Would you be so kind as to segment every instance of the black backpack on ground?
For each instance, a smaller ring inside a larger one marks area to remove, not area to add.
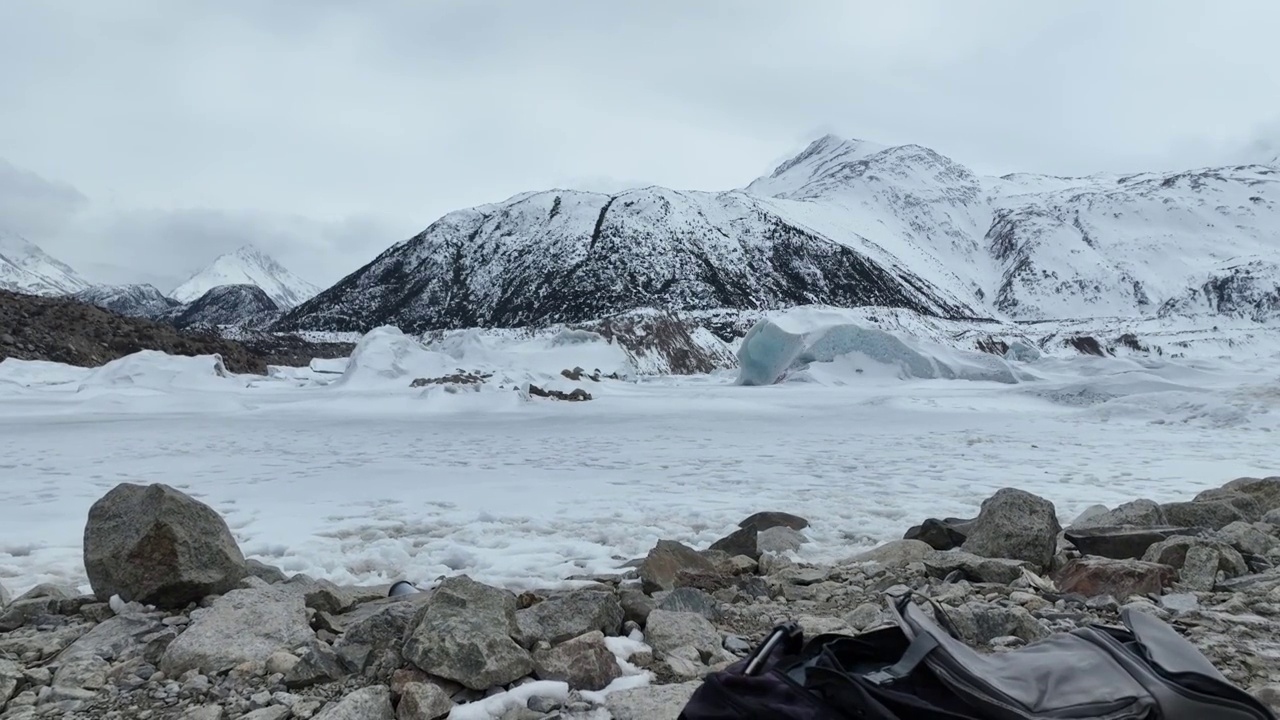
[[[1275,716],[1253,697],[1233,685],[1192,645],[1157,617],[1127,609],[1120,614],[1124,628],[1095,625],[1057,634],[1014,651],[980,655],[958,639],[942,608],[933,602],[935,620],[907,596],[896,597],[889,603],[898,624],[856,636],[820,635],[806,642],[794,624],[780,626],[746,659],[708,676],[686,705],[679,720],[1274,720]]]

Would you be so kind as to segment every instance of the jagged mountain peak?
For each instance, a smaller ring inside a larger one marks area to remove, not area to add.
[[[129,284],[125,285],[96,285],[75,293],[74,298],[126,316],[141,317],[157,317],[179,305],[179,302],[163,294],[160,290],[149,284]]]
[[[291,308],[305,301],[319,292],[319,288],[294,274],[269,255],[252,245],[244,245],[236,250],[219,256],[208,266],[195,274],[172,292],[169,296],[183,303],[192,303],[213,288],[226,285],[254,285],[262,289],[275,304],[283,308]]]
[[[281,308],[262,287],[252,283],[220,285],[211,288],[195,300],[181,307],[171,310],[164,318],[179,328],[199,326],[209,327],[230,326],[255,328],[265,325],[278,317]]]
[[[88,288],[92,285],[69,266],[47,254],[40,247],[14,232],[0,229],[0,288],[22,293],[40,295],[60,295],[71,294]]]
[[[769,176],[756,179],[745,189],[753,194],[775,197],[788,195],[824,177],[834,169],[862,159],[886,149],[886,146],[863,140],[842,138],[832,134],[827,134],[813,141],[798,154],[778,165]]]

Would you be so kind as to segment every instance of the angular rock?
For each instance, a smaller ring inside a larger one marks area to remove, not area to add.
[[[1094,504],[1086,508],[1069,524],[1068,528],[1081,528],[1085,527],[1092,521],[1110,512],[1110,510],[1107,506],[1100,504]]]
[[[944,551],[960,547],[965,542],[969,530],[972,526],[973,520],[945,519],[930,518],[925,520],[922,524],[909,529],[903,536],[903,540],[917,540],[925,543],[934,549]]]
[[[1182,586],[1189,590],[1204,591],[1212,591],[1217,581],[1221,555],[1215,548],[1197,545],[1188,548],[1180,572],[1180,578]]]
[[[1218,531],[1218,537],[1242,553],[1263,556],[1280,544],[1280,540],[1259,528],[1259,524],[1236,521]]]
[[[116,594],[126,601],[135,601],[167,608],[178,608],[212,594],[220,594],[231,590],[247,573],[245,560],[224,520],[210,507],[164,484],[144,486],[125,483],[111,490],[91,507],[83,538],[84,562],[89,581],[98,599],[105,601]]]
[[[902,567],[913,562],[921,561],[934,556],[934,548],[922,540],[912,539],[904,539],[889,542],[873,549],[854,556],[844,562],[849,563],[855,563],[876,562],[891,568]]]
[[[160,669],[170,676],[177,676],[188,670],[197,669],[206,674],[219,673],[246,662],[264,662],[274,652],[298,647],[316,638],[307,621],[306,609],[301,595],[274,587],[269,588],[233,590],[215,600],[209,608],[193,612],[191,625],[169,644],[160,660]]]
[[[982,503],[978,518],[974,522],[961,550],[985,557],[1021,560],[1031,563],[1035,570],[1042,572],[1051,565],[1057,549],[1057,538],[1061,530],[1053,504],[1049,501],[1021,490],[1005,487]]]
[[[1230,497],[1219,496],[1213,499],[1184,502],[1168,503],[1161,505],[1170,525],[1190,527],[1202,527],[1214,530],[1220,529],[1236,521],[1251,522],[1260,519],[1261,515],[1257,508],[1257,503],[1251,497],[1231,492]]]
[[[1160,598],[1160,606],[1165,609],[1176,612],[1193,612],[1200,608],[1198,598],[1193,593],[1174,593],[1165,595]]]
[[[851,628],[857,631],[862,631],[877,626],[880,622],[884,615],[884,608],[879,604],[867,602],[860,605],[844,617],[843,622]]]
[[[277,705],[251,711],[250,713],[240,716],[239,720],[284,720],[289,717],[293,713],[289,707]]]
[[[28,625],[41,625],[49,623],[47,619],[59,615],[60,599],[51,597],[39,597],[14,600],[0,612],[0,632],[9,632]]]
[[[606,707],[613,720],[676,720],[695,690],[702,685],[701,679],[678,684],[656,685],[610,693],[606,699]]]
[[[361,606],[344,616],[344,632],[334,644],[334,648],[346,662],[358,671],[365,671],[372,660],[385,651],[390,651],[399,657],[407,633],[414,623],[430,594],[418,593],[403,599],[393,598]]]
[[[631,621],[641,626],[645,624],[649,615],[656,606],[656,601],[650,596],[646,594],[639,587],[631,586],[623,586],[619,591],[619,599],[624,612],[624,621]]]
[[[454,704],[449,695],[436,685],[422,682],[410,682],[404,686],[397,709],[397,720],[438,720],[445,717],[452,711]]]
[[[425,672],[458,682],[475,691],[510,683],[530,673],[533,668],[532,657],[510,637],[517,634],[515,596],[509,592],[481,584],[464,575],[445,579],[435,590],[415,626],[409,631],[403,650],[403,657]]]
[[[299,664],[300,658],[290,652],[282,651],[278,651],[269,655],[265,662],[265,668],[268,675],[273,675],[278,674],[286,676]]]
[[[22,667],[13,661],[0,658],[0,710],[12,698],[23,679]]]
[[[189,709],[181,716],[180,720],[223,720],[225,716],[223,708],[217,705],[207,705]]]
[[[602,689],[622,674],[616,659],[605,643],[604,635],[598,631],[593,631],[550,648],[535,652],[533,657],[536,676],[540,679],[567,682],[572,689],[596,691]]]
[[[639,573],[645,592],[651,593],[663,590],[671,590],[677,587],[681,573],[690,570],[700,573],[717,574],[714,564],[691,548],[674,541],[660,540],[648,554],[639,567]]]
[[[753,526],[740,528],[731,534],[712,543],[709,549],[727,553],[730,557],[740,555],[749,557],[753,559],[759,559],[760,551],[757,546],[757,538],[758,530]]]
[[[1280,508],[1269,511],[1265,513],[1261,521],[1274,527],[1280,527]]]
[[[970,602],[955,608],[946,610],[948,615],[964,640],[974,644],[986,644],[997,638],[1004,636],[1014,636],[1030,642],[1046,637],[1050,634],[1041,623],[1024,608],[1019,606],[1008,607],[984,602]]]
[[[781,553],[798,551],[808,540],[799,532],[791,528],[783,526],[777,526],[757,532],[756,540],[758,554],[769,553]]]
[[[1071,524],[1070,530],[1079,530],[1098,527],[1122,527],[1151,528],[1165,526],[1171,524],[1161,506],[1153,501],[1145,499],[1140,499],[1123,504],[1112,510],[1081,517]]]
[[[1063,536],[1083,554],[1116,559],[1141,558],[1151,545],[1178,535],[1194,536],[1204,534],[1205,530],[1194,528],[1166,527],[1127,527],[1098,526],[1080,529],[1068,529]]]
[[[1153,545],[1144,556],[1145,561],[1162,563],[1178,569],[1181,582],[1190,589],[1210,590],[1216,583],[1217,572],[1221,571],[1228,580],[1247,574],[1249,569],[1243,557],[1232,547],[1219,541],[1195,537],[1177,536]],[[1190,568],[1186,567],[1190,558],[1192,563]]]
[[[683,646],[690,646],[707,655],[713,655],[718,650],[722,648],[723,642],[721,635],[707,619],[695,613],[673,612],[657,609],[650,614],[645,633],[645,641],[658,655],[663,655]]]
[[[539,641],[557,644],[597,629],[605,635],[619,635],[625,616],[624,610],[614,592],[589,589],[584,589],[552,597],[534,605],[516,612],[517,638],[522,644],[528,647]]]
[[[974,581],[1004,584],[1010,584],[1022,576],[1024,568],[1030,569],[1030,563],[1019,560],[981,557],[964,551],[956,551],[936,552],[924,560],[925,569],[934,577],[945,578],[954,571],[960,570],[964,576]]]
[[[99,657],[112,662],[122,662],[142,657],[146,649],[146,644],[154,634],[164,629],[160,616],[151,614],[121,615],[110,618],[97,625],[70,645],[61,655],[62,659],[86,656]]]
[[[349,674],[349,669],[331,646],[320,641],[312,641],[293,666],[284,675],[283,682],[288,689],[295,690],[340,679]]]
[[[254,559],[246,559],[246,570],[249,576],[253,576],[269,584],[283,583],[287,581],[287,576],[281,569]]]
[[[355,605],[355,599],[349,592],[326,580],[316,580],[301,574],[291,577],[283,586],[302,594],[306,607],[311,608],[319,612],[334,614],[344,613]]]
[[[52,677],[52,684],[55,690],[70,688],[97,691],[106,686],[110,664],[101,658],[93,656],[83,655],[68,660],[62,663]]]
[[[1116,559],[1097,557],[1087,557],[1072,560],[1052,578],[1062,593],[1073,593],[1089,597],[1108,595],[1118,598],[1127,598],[1133,595],[1160,594],[1178,578],[1177,570],[1165,564],[1128,559]]]
[[[759,532],[775,527],[786,527],[797,531],[806,529],[810,524],[808,520],[799,516],[783,512],[769,512],[765,511],[753,514],[739,523],[739,528],[746,528],[753,527]]]
[[[657,609],[673,612],[690,612],[698,614],[714,622],[721,618],[719,603],[716,599],[704,591],[695,588],[683,587],[669,592],[658,602]]]
[[[8,605],[13,600],[9,592],[1,582],[0,584],[0,609],[1,609]]]
[[[1280,477],[1273,476],[1265,478],[1253,478],[1245,477],[1232,480],[1218,489],[1202,492],[1196,499],[1232,494],[1239,494],[1251,497],[1257,505],[1260,515],[1280,508]]]
[[[314,720],[396,720],[391,701],[390,688],[384,685],[375,685],[356,690],[345,696],[338,702],[327,707],[318,714],[314,716]]]

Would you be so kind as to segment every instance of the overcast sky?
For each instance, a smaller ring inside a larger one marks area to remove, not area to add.
[[[8,0],[0,12],[0,224],[23,234],[96,281],[153,281],[166,290],[220,253],[252,241],[313,282],[329,284],[450,210],[503,199],[524,190],[566,186],[608,190],[651,183],[690,189],[725,189],[744,185],[824,132],[888,143],[922,143],[982,172],[1034,171],[1060,174],[1202,165],[1239,160],[1242,147],[1270,153],[1280,135],[1280,66],[1275,48],[1280,6],[1276,1],[1009,2],[691,1],[660,2],[421,0]]]

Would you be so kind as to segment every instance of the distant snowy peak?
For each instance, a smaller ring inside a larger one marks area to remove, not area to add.
[[[190,303],[200,298],[213,288],[228,285],[254,285],[262,289],[275,304],[286,309],[296,306],[316,295],[320,289],[291,272],[271,257],[251,246],[245,246],[233,252],[220,256],[207,267],[194,275],[172,292],[169,296],[183,303]]]
[[[22,293],[38,295],[62,295],[71,294],[88,288],[92,285],[67,265],[50,256],[37,246],[16,233],[0,229],[0,288]]]
[[[829,134],[813,142],[796,156],[780,164],[771,175],[757,179],[745,188],[753,194],[771,197],[786,196],[822,179],[844,165],[858,161],[886,149],[883,145],[855,139],[844,139]]]
[[[126,316],[152,318],[157,317],[181,304],[177,301],[164,295],[161,291],[149,284],[133,284],[119,286],[97,285],[75,293],[74,298]]]

